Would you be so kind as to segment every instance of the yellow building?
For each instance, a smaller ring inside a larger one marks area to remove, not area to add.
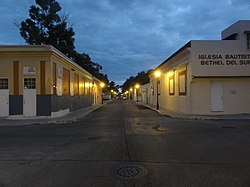
[[[158,85],[159,90],[158,97],[160,109],[166,109],[177,113],[190,114],[212,115],[237,114],[250,113],[250,21],[238,21],[226,29],[222,33],[222,40],[194,40],[190,41],[156,68],[154,68],[162,73],[157,85],[157,79],[152,72],[150,75],[150,104],[156,106],[157,96],[156,89]]]
[[[0,46],[0,116],[18,115],[29,116],[59,116],[71,111],[95,104],[101,104],[101,94],[100,81],[52,46],[48,45],[40,46]]]

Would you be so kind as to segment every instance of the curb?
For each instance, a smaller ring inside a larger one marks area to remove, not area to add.
[[[42,121],[46,119],[43,119],[41,118],[40,122],[39,119],[35,120],[34,119],[30,121],[23,121],[23,119],[18,120],[18,119],[11,121],[13,120],[6,119],[2,119],[4,120],[8,123],[1,125],[0,126],[1,127],[14,127],[18,126],[33,125],[38,125],[55,124],[71,124],[79,122],[81,119],[90,113],[93,112],[98,109],[104,106],[110,102],[106,102],[102,105],[94,106],[94,107],[81,114],[78,115],[80,116],[72,117],[68,117],[68,118],[64,116],[58,117],[58,119],[47,118],[47,121]],[[21,122],[19,123],[21,124],[14,124],[18,122],[17,121]],[[73,111],[72,113],[74,113]],[[68,114],[70,114],[69,112]]]
[[[243,116],[238,115],[218,116],[214,116],[196,115],[190,115],[172,114],[172,116],[169,112],[168,114],[149,106],[142,103],[138,103],[136,104],[144,106],[152,110],[157,112],[162,115],[173,119],[181,119],[198,120],[213,120],[217,121],[222,120],[250,120],[250,114],[245,117]]]

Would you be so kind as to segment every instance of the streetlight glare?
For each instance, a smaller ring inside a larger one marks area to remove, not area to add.
[[[101,88],[105,87],[105,84],[104,83],[100,83]]]
[[[154,75],[156,76],[154,77],[160,77],[161,76],[161,72],[159,71],[155,71]]]
[[[137,89],[141,86],[138,84],[136,84],[135,87]]]

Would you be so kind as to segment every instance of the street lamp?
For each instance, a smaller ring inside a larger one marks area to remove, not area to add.
[[[101,81],[100,85],[102,89],[102,98],[101,96],[102,102],[102,106],[103,104],[103,89],[105,86],[106,85],[102,82]]]
[[[157,102],[156,109],[159,110],[159,97],[158,99],[159,96],[159,92],[158,94],[159,89],[158,91],[159,79],[160,75],[161,77],[161,72],[159,71],[155,71],[154,74],[157,80],[157,86],[156,84],[157,88]]]
[[[137,84],[135,85],[136,91],[137,102],[138,104],[138,90],[140,86],[141,85]]]

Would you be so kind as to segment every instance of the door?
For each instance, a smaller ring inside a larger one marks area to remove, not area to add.
[[[8,78],[0,78],[0,117],[4,117],[9,116],[9,95],[8,82]]]
[[[23,97],[23,115],[26,116],[36,116],[36,79],[34,78],[24,78],[24,82]]]
[[[223,89],[223,82],[221,81],[211,81],[211,108],[212,112],[220,112],[224,111],[224,106]]]

